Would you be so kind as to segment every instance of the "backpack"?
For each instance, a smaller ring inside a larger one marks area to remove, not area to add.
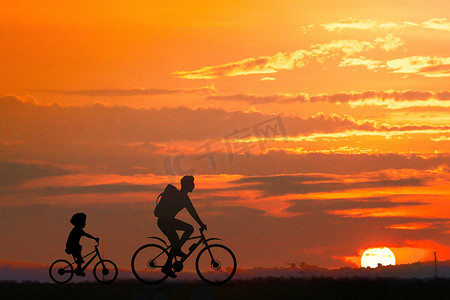
[[[163,192],[164,193],[159,194],[156,200],[156,206],[154,211],[154,215],[157,217],[161,217],[169,213],[170,213],[171,207],[171,203],[174,198],[179,197],[179,192],[177,188],[173,185],[172,184],[168,184],[165,188]]]

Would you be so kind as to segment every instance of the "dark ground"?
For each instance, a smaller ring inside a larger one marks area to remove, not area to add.
[[[162,299],[297,299],[375,299],[379,300],[396,299],[430,299],[443,300],[450,299],[450,279],[431,279],[427,280],[403,279],[376,279],[354,278],[339,279],[325,278],[297,279],[263,278],[259,279],[232,281],[222,286],[211,286],[200,282],[190,283],[178,283],[162,284],[154,286],[147,286],[134,281],[124,282],[117,282],[110,285],[103,285],[95,283],[82,283],[61,285],[29,282],[22,283],[8,282],[0,282],[0,299],[60,299],[64,300],[77,299]]]

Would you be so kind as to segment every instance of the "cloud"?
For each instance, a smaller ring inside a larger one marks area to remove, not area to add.
[[[155,109],[137,109],[121,106],[106,106],[101,104],[79,107],[64,107],[56,105],[42,105],[30,102],[25,102],[16,97],[10,96],[0,98],[0,111],[6,115],[0,127],[3,141],[16,141],[40,143],[68,143],[74,145],[88,142],[135,143],[161,142],[177,140],[184,140],[199,141],[214,138],[222,138],[229,134],[233,133],[236,128],[240,130],[254,130],[254,126],[271,119],[275,116],[253,111],[247,112],[229,112],[216,108],[200,108],[192,109],[184,107]],[[305,119],[294,116],[286,116],[282,122],[292,128],[291,134],[331,131],[340,131],[344,129],[373,129],[373,124],[369,121],[357,122],[347,116],[318,114]],[[281,120],[274,120],[275,124]]]
[[[252,104],[279,103],[314,103],[318,102],[339,103],[348,103],[351,107],[360,106],[380,106],[389,109],[399,109],[411,107],[450,107],[450,91],[435,92],[429,91],[416,91],[412,90],[396,91],[392,90],[382,91],[368,90],[370,91],[356,92],[352,91],[333,94],[322,94],[311,96],[305,93],[293,94],[258,95],[250,94],[211,95],[206,99],[221,101],[240,101]],[[347,65],[366,65],[371,64],[371,60],[349,58],[343,61]]]
[[[431,138],[431,140],[436,142],[445,141],[450,141],[450,137],[442,136],[435,138]]]
[[[51,164],[33,163],[24,163],[5,161],[0,161],[0,187],[7,187],[16,186],[30,180],[48,177],[66,175],[72,173],[72,172],[56,166]]]
[[[337,22],[322,24],[321,27],[330,32],[342,32],[348,30],[367,30],[384,29],[388,30],[406,28],[422,28],[438,30],[445,31],[450,31],[450,22],[445,18],[433,18],[421,23],[417,23],[405,21],[401,23],[391,22],[385,22],[383,23],[372,20],[366,19],[362,19],[346,18],[348,19],[343,19]]]
[[[278,94],[274,95],[261,96],[250,94],[244,94],[240,94],[222,95],[212,95],[207,97],[208,100],[232,101],[239,101],[246,102],[252,104],[270,103],[293,102],[306,102],[309,98],[307,94],[289,95]]]
[[[397,224],[396,224],[386,227],[388,228],[402,230],[418,230],[430,228],[432,227],[433,223],[425,222],[418,222],[416,223]]]
[[[372,29],[376,26],[376,22],[372,20],[363,20],[351,18],[347,18],[335,23],[321,24],[323,25],[320,25],[328,31],[341,31],[353,29],[360,29],[364,30],[367,29]]]
[[[72,96],[81,96],[100,97],[104,97],[145,96],[151,96],[168,95],[184,93],[210,92],[215,90],[215,86],[211,85],[209,86],[201,87],[197,88],[175,89],[136,88],[126,89],[103,89],[81,90],[56,90],[52,89],[31,91],[29,92],[40,92],[52,94]]]
[[[404,44],[400,39],[389,34],[386,38],[378,38],[373,41],[343,40],[337,40],[324,44],[313,44],[309,50],[302,49],[290,52],[280,52],[271,56],[262,56],[258,58],[247,58],[239,61],[213,66],[207,66],[196,70],[188,71],[177,71],[172,74],[178,77],[188,79],[212,79],[222,77],[230,77],[254,74],[271,74],[283,70],[288,70],[299,69],[305,66],[311,59],[321,63],[330,58],[338,56],[348,57],[352,55],[373,49],[378,47],[387,51],[392,50]]]
[[[391,34],[389,34],[384,38],[379,37],[375,39],[375,41],[380,47],[388,52],[396,49],[405,44],[404,43],[400,38],[396,37]]]
[[[365,179],[349,183],[343,182],[338,177],[331,179],[326,176],[319,181],[320,177],[313,177],[312,181],[304,175],[278,175],[273,176],[267,176],[263,177],[259,176],[241,178],[234,181],[236,183],[246,183],[237,189],[254,190],[260,191],[264,197],[277,195],[300,194],[305,194],[321,192],[331,192],[358,189],[367,189],[376,188],[397,187],[420,186],[425,185],[425,181],[421,179],[417,178],[387,179]]]
[[[123,106],[108,106],[101,104],[97,104],[79,107],[65,107],[57,105],[41,105],[37,103],[22,100],[14,96],[0,97],[0,110],[5,116],[0,125],[1,138],[2,142],[14,141],[27,142],[33,142],[39,144],[51,142],[61,144],[68,143],[73,145],[82,146],[87,142],[134,143],[160,142],[178,140],[184,140],[199,141],[211,138],[219,138],[237,128],[245,128],[274,117],[256,112],[229,112],[216,108],[197,108],[193,109],[184,107],[153,109],[136,109]]]
[[[368,59],[362,56],[358,58],[347,58],[343,59],[339,65],[340,66],[364,66],[369,70],[375,70],[379,68],[382,64],[381,61],[374,60]]]
[[[305,173],[316,172],[356,172],[381,168],[397,168],[401,167],[422,168],[422,164],[432,168],[448,163],[448,157],[444,154],[428,159],[419,156],[401,155],[395,156],[383,155],[377,156],[325,154],[321,153],[295,153],[288,150],[266,150],[275,146],[268,144],[269,140],[289,141],[293,143],[303,140],[315,140],[327,138],[347,138],[353,136],[369,136],[374,135],[388,137],[395,135],[416,134],[431,134],[437,137],[444,135],[450,130],[449,126],[429,125],[380,125],[370,120],[356,120],[351,117],[331,114],[319,114],[304,118],[293,115],[276,116],[257,112],[229,112],[215,108],[200,108],[192,109],[184,107],[156,109],[138,109],[121,106],[94,105],[77,107],[71,106],[43,105],[30,101],[25,101],[9,95],[0,99],[0,112],[3,116],[0,125],[0,155],[3,160],[25,159],[67,165],[85,166],[97,172],[116,172],[120,174],[143,174],[150,173],[163,175],[180,174],[191,169],[197,174],[273,174],[277,172]],[[393,97],[414,98],[415,92],[393,93]],[[251,151],[243,147],[243,143],[233,144],[243,138]],[[447,98],[449,93],[442,93],[441,98]],[[336,101],[332,98],[326,101]]]
[[[315,25],[308,25],[306,26],[302,26],[300,27],[302,35],[303,34],[305,34],[311,30],[314,26]]]
[[[104,184],[92,185],[70,186],[51,186],[39,188],[33,188],[24,191],[28,194],[36,194],[42,196],[72,195],[83,194],[110,194],[133,193],[154,192],[158,192],[164,190],[164,185],[159,184],[157,185],[148,185],[132,184],[125,182],[120,183]]]
[[[187,155],[181,158],[181,166],[185,169],[193,168],[196,174],[215,174],[270,175],[283,173],[287,174],[306,173],[347,174],[358,174],[364,172],[371,172],[389,169],[397,170],[404,169],[424,170],[433,169],[443,166],[450,166],[450,157],[445,154],[439,154],[426,158],[417,155],[395,154],[352,154],[322,153],[293,153],[286,150],[269,150],[263,154],[253,155],[245,155],[245,153],[235,153],[231,163],[227,154],[215,153],[212,157],[216,165],[215,169],[207,157],[199,157],[203,154],[195,155]],[[170,161],[175,164],[173,156]]]
[[[172,73],[178,77],[188,79],[212,79],[220,77],[231,77],[243,75],[258,74],[267,74],[276,73],[280,70],[291,70],[296,67],[302,67],[305,63],[305,55],[307,51],[303,50],[299,50],[294,52],[279,53],[273,56],[264,56],[257,58],[249,58],[238,61],[215,66],[211,66],[203,67],[199,69],[191,71],[179,71]]]
[[[348,139],[352,137],[381,137],[386,139],[390,139],[393,137],[410,136],[414,134],[429,135],[446,134],[450,134],[450,126],[446,125],[423,125],[387,126],[382,125],[376,130],[372,131],[364,130],[348,130],[343,132],[325,133],[314,133],[306,135],[291,137],[289,137],[289,141],[294,142],[298,142],[307,141],[307,142],[332,140],[343,139]],[[275,137],[271,138],[254,138],[239,140],[236,142],[248,142],[275,141],[283,141],[283,137]]]
[[[386,62],[387,69],[393,73],[410,74],[421,75],[427,77],[450,77],[450,57],[432,56],[412,56],[399,59],[390,60]]]
[[[265,130],[273,130],[277,125],[285,128],[284,132],[279,132],[283,137],[303,135],[318,133],[336,133],[348,131],[377,132],[412,131],[434,130],[446,131],[448,127],[436,125],[410,126],[405,125],[401,126],[389,125],[378,126],[371,120],[354,120],[351,116],[319,113],[306,118],[301,118],[294,115],[276,116],[255,111],[243,112],[239,111],[229,112],[216,108],[198,108],[192,109],[184,107],[153,109],[138,109],[121,106],[108,106],[100,104],[78,107],[66,107],[55,105],[42,105],[32,102],[25,102],[16,97],[9,96],[0,98],[0,111],[4,113],[5,118],[0,126],[1,138],[2,142],[19,141],[26,143],[44,144],[48,143],[65,144],[82,147],[88,143],[97,143],[101,142],[118,143],[116,147],[134,147],[148,143],[153,143],[152,148],[140,149],[157,151],[158,147],[155,143],[168,142],[177,140],[204,141],[211,139],[222,139],[232,135],[237,139],[241,137],[258,137],[257,133],[261,128]],[[339,100],[343,101],[362,96],[349,94],[328,96],[322,95],[319,99],[331,102]],[[272,101],[275,97],[262,98],[249,96],[250,101]],[[409,97],[411,93],[405,92],[402,97]],[[299,95],[296,99],[303,101],[303,95]],[[315,97],[310,97],[309,101],[317,101]],[[283,101],[294,100],[290,98]]]
[[[396,202],[392,201],[391,197],[372,197],[368,198],[358,198],[326,199],[313,199],[291,200],[287,202],[291,205],[285,209],[287,212],[294,213],[330,213],[334,211],[341,211],[357,209],[372,209],[376,208],[387,209],[396,207],[409,206],[426,205],[429,203],[419,202],[418,201]]]
[[[450,21],[449,21],[445,18],[434,18],[422,23],[422,25],[425,28],[440,30],[446,31],[450,31]]]
[[[384,39],[382,38],[376,38],[373,42],[367,41],[361,41],[352,39],[348,40],[335,40],[331,42],[324,44],[315,44],[311,45],[311,49],[309,53],[312,57],[316,57],[318,62],[324,62],[326,58],[334,57],[342,54],[346,57],[362,52],[374,49],[378,46],[383,45]]]
[[[71,150],[71,154],[68,158],[64,148],[59,151],[54,151],[50,157],[46,154],[45,149],[36,149],[23,156],[27,157],[31,156],[60,163],[70,163],[84,166],[91,172],[120,174],[124,175],[143,174],[153,174],[161,176],[170,176],[174,182],[178,182],[180,176],[187,174],[199,175],[203,174],[220,175],[218,174],[265,175],[299,173],[358,174],[364,172],[372,172],[390,169],[394,170],[405,169],[421,170],[436,169],[442,167],[447,169],[450,165],[450,158],[448,154],[437,154],[424,157],[419,155],[409,154],[354,153],[352,154],[312,152],[302,153],[285,150],[269,150],[263,153],[248,154],[236,151],[231,157],[228,153],[218,152],[207,152],[201,149],[196,153],[186,153],[181,149],[171,154],[137,153],[128,150],[118,151],[106,146],[101,148],[76,148]],[[225,147],[222,143],[218,142],[210,147],[215,151]],[[138,170],[132,166],[139,166]],[[120,181],[128,181],[124,179]]]

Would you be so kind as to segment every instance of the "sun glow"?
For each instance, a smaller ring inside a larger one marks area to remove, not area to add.
[[[389,248],[385,247],[381,248],[370,248],[364,251],[364,252],[361,257],[361,265],[362,267],[366,267],[375,268],[380,264],[384,266],[391,265],[395,265],[395,258],[394,254]]]

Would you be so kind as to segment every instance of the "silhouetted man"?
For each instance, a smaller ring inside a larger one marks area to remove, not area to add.
[[[184,208],[187,209],[191,216],[195,219],[202,229],[207,229],[206,225],[202,222],[195,209],[187,193],[192,192],[195,186],[194,183],[194,176],[186,175],[181,180],[181,189],[179,192],[174,186],[169,184],[163,193],[157,197],[162,197],[155,209],[155,216],[158,217],[157,225],[170,241],[171,246],[172,246],[166,262],[162,269],[162,272],[173,278],[177,277],[172,268],[172,261],[175,256],[185,257],[187,255],[182,252],[181,248],[194,231],[193,226],[174,217]],[[184,231],[180,239],[177,233],[176,230]]]

